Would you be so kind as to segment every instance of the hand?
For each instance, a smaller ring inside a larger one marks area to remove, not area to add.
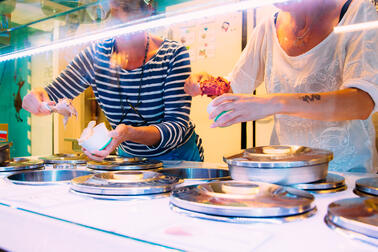
[[[218,97],[212,101],[212,105],[214,108],[209,115],[209,119],[213,119],[217,116],[224,111],[230,111],[220,116],[218,120],[211,125],[211,128],[220,127],[226,127],[237,123],[251,121],[261,119],[276,113],[278,108],[272,100],[273,96],[268,95],[264,96],[256,96],[241,94],[225,94],[219,97]]]
[[[93,151],[92,153],[87,150],[83,148],[83,151],[86,156],[91,159],[97,161],[101,161],[105,158],[119,146],[122,142],[126,141],[128,137],[127,136],[128,130],[130,126],[124,124],[120,124],[113,130],[109,132],[109,136],[113,139],[112,140],[106,148],[100,151]]]
[[[42,102],[46,102],[48,104],[47,105],[51,106],[55,105],[55,102],[51,101],[50,100],[46,91],[42,88],[36,88],[29,92],[23,99],[22,107],[26,110],[33,114],[38,115],[48,115],[52,112],[45,106],[44,106]]]
[[[190,77],[187,78],[185,82],[184,89],[184,91],[188,94],[193,97],[202,94],[199,83],[202,81],[209,80],[214,80],[215,78],[207,73],[206,72],[202,72],[202,73],[191,74]]]

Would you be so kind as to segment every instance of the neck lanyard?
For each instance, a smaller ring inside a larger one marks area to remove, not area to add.
[[[147,122],[137,109],[141,102],[140,99],[141,93],[141,89],[143,82],[144,73],[144,69],[148,53],[150,38],[149,34],[147,32],[147,39],[144,58],[143,61],[142,69],[141,74],[140,81],[139,85],[137,102],[135,106],[129,102],[127,97],[125,94],[126,98],[126,102],[129,107],[130,107],[125,114],[125,110],[123,100],[121,93],[120,78],[119,71],[120,73],[120,68],[121,67],[117,66],[116,71],[117,82],[119,94],[120,103],[122,112],[122,115],[120,120],[118,124],[121,124],[126,117],[128,113],[132,110],[143,120],[143,123],[137,126],[142,126],[146,124],[147,124]]]

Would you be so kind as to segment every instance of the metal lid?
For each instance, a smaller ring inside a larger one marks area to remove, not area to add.
[[[365,193],[372,196],[378,196],[378,177],[370,177],[366,178],[362,178],[357,180],[356,183],[356,189],[361,192]]]
[[[71,189],[82,193],[104,195],[117,195],[121,196],[128,195],[138,195],[162,193],[171,191],[176,184],[182,183],[182,180],[155,172],[149,171],[120,171],[116,172],[108,172],[74,178],[71,182]]]
[[[224,161],[231,165],[248,167],[269,168],[277,168],[300,167],[320,164],[327,163],[333,159],[333,155],[330,151],[301,146],[289,146],[274,145],[270,146],[264,146],[247,149],[238,154],[223,157]]]
[[[154,194],[136,195],[108,195],[92,194],[84,193],[71,189],[70,192],[80,196],[103,200],[129,201],[136,200],[147,200],[163,198],[170,196],[170,192]]]
[[[222,216],[257,217],[280,217],[301,214],[309,211],[315,208],[313,195],[307,192],[293,188],[287,187],[261,182],[218,181],[204,184],[187,186],[178,188],[173,191],[171,197],[171,203],[176,206],[184,209],[207,214]]]
[[[68,154],[59,153],[57,154],[56,154],[44,157],[43,157],[38,158],[42,160],[47,164],[86,164],[88,160],[86,156],[84,154],[80,153]]]
[[[44,185],[55,184],[65,182],[69,182],[76,177],[88,175],[93,173],[89,171],[79,170],[42,170],[40,171],[31,171],[20,173],[13,174],[7,177],[8,180],[16,184],[29,185]]]
[[[198,180],[220,180],[231,179],[228,170],[220,169],[216,169],[196,168],[165,168],[160,170],[157,172],[164,174],[168,176],[176,177],[181,179]]]
[[[196,212],[180,208],[170,203],[170,207],[173,211],[190,217],[209,220],[216,221],[224,222],[241,224],[258,223],[262,223],[279,224],[291,222],[298,221],[311,217],[315,215],[317,211],[316,207],[313,209],[302,214],[297,215],[285,216],[277,218],[255,217],[248,217],[230,216],[226,216],[214,215]]]
[[[160,168],[164,165],[162,162],[157,160],[144,158],[134,157],[133,158],[114,156],[105,158],[102,162],[91,161],[87,163],[87,167],[91,169],[98,170],[114,171],[133,170],[140,170],[155,169]]]
[[[323,180],[318,181],[310,183],[303,183],[291,185],[294,187],[298,189],[307,190],[327,190],[339,188],[345,186],[345,178],[342,176],[336,174],[330,173],[328,173],[326,178]]]
[[[8,164],[4,166],[0,166],[0,172],[18,171],[22,170],[37,169],[43,167],[44,165],[43,161],[37,160],[32,160],[25,158],[13,158]]]
[[[366,198],[352,198],[339,200],[332,203],[328,207],[328,211],[326,216],[326,220],[341,228],[371,237],[377,239],[378,237],[378,198],[368,197]]]

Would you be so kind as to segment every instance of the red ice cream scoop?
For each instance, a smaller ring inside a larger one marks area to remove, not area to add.
[[[212,80],[207,80],[200,82],[201,95],[214,96],[219,96],[225,93],[229,92],[230,88],[230,83],[225,79],[221,77],[217,77],[216,79]]]

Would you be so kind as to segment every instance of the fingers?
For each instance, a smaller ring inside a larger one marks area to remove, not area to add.
[[[247,102],[249,96],[238,94],[234,94],[228,93],[220,96],[216,98],[211,102],[211,106],[214,108],[210,114],[208,119],[213,119],[221,113],[225,111],[235,110],[236,108],[240,108],[241,106]]]
[[[100,151],[99,152],[100,155],[105,155],[105,152],[108,152],[107,156],[108,155],[112,152],[112,151],[116,149],[120,143],[118,139],[116,138],[112,138],[112,140],[104,150]]]
[[[215,106],[217,106],[222,103],[226,101],[234,101],[240,99],[240,95],[228,93],[226,94],[224,94],[216,98],[212,101],[212,105]]]
[[[246,120],[244,120],[242,116],[236,116],[236,117],[229,121],[223,124],[221,127],[226,127],[239,123],[246,122]]]
[[[109,132],[108,136],[114,138],[120,137],[119,136],[119,135],[118,131],[114,130],[113,130]]]
[[[103,150],[100,151],[98,150],[91,151],[91,152],[84,148],[82,148],[83,153],[91,159],[97,161],[101,161],[105,159],[114,149],[110,148],[108,148],[108,147]]]
[[[188,78],[186,79],[184,87],[184,91],[188,94],[192,96],[194,96],[201,95],[202,93],[199,83],[206,80],[214,80],[215,78],[207,73],[206,72],[202,72],[200,73],[193,74]]]
[[[91,153],[97,156],[102,156],[106,157],[107,156],[114,150],[118,147],[119,143],[120,143],[118,138],[115,138],[113,137],[110,143],[102,150],[91,151],[93,152]]]
[[[36,103],[34,102],[32,96],[31,98],[30,93],[26,95],[23,99],[22,105],[23,109],[24,109],[31,113],[37,113],[38,111],[38,106],[32,104]]]
[[[220,114],[227,111],[231,111],[235,110],[235,104],[232,102],[231,102],[228,101],[221,104],[216,107],[215,108],[209,115],[209,119],[211,120],[215,118]]]
[[[237,95],[231,94],[225,94],[215,99],[211,102],[211,107],[213,108],[210,113],[209,115],[209,119],[213,119],[217,117],[222,112],[235,110],[236,105],[237,106],[236,101],[240,99],[241,98]]]
[[[22,105],[23,108],[31,113],[38,115],[48,115],[50,114],[50,110],[44,106],[43,106],[42,102],[46,102],[51,103],[46,91],[40,88],[38,89],[33,90],[26,95],[23,100]]]
[[[41,109],[41,104],[37,98],[31,93],[30,93],[26,95],[23,100],[22,107],[29,112],[37,115],[41,113],[48,112],[47,109],[45,111],[42,107]]]
[[[95,154],[93,154],[88,151],[83,149],[84,154],[90,159],[92,160],[99,161],[99,162],[103,160],[107,155],[105,156],[99,156]]]
[[[231,112],[233,111],[229,112],[228,112],[223,115],[215,122],[210,126],[211,128],[220,127],[226,127],[243,121],[242,118],[241,114],[237,112]]]
[[[49,103],[47,102],[41,102],[40,104],[39,102],[39,106],[38,110],[39,110],[38,114],[51,114],[52,110],[53,112],[52,106],[53,108],[53,105],[49,105]]]
[[[185,80],[184,89],[185,93],[186,93],[191,96],[193,96],[193,97],[201,94],[200,85],[199,87],[198,80],[197,82],[194,78],[193,80],[193,76],[191,76]]]
[[[96,161],[101,161],[105,158],[117,148],[119,144],[123,141],[121,137],[122,131],[122,130],[126,130],[127,126],[120,123],[115,130],[110,131],[108,135],[112,138],[111,142],[102,150],[96,150],[89,152],[88,150],[84,149],[83,150],[84,154],[88,156],[88,158],[89,158]]]
[[[91,155],[92,154],[102,159],[103,159],[109,155],[110,153],[110,151],[109,150],[105,150],[105,149],[100,151],[98,150],[92,151]]]

